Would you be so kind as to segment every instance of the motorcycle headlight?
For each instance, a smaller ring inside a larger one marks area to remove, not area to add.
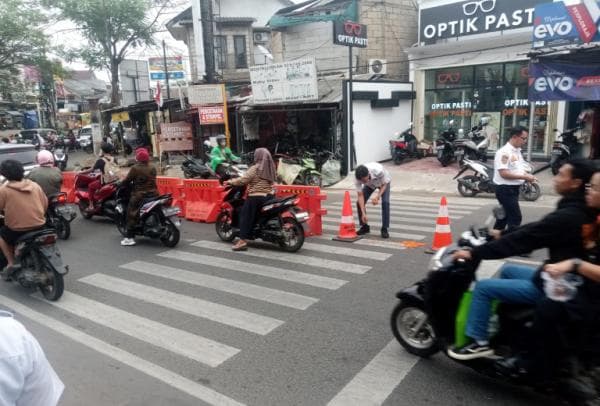
[[[436,271],[442,268],[443,265],[441,260],[443,256],[446,251],[447,247],[443,247],[437,251],[431,259],[429,263],[428,268],[430,271]]]

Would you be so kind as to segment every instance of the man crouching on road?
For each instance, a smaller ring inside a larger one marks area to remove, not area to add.
[[[357,234],[361,236],[370,232],[366,210],[366,203],[371,195],[378,189],[380,190],[372,199],[373,205],[377,205],[381,199],[382,215],[382,219],[381,238],[389,238],[388,230],[390,223],[390,187],[391,177],[388,171],[379,163],[374,162],[357,166],[355,173],[356,180],[355,183],[358,196],[357,203],[357,209],[361,226]]]

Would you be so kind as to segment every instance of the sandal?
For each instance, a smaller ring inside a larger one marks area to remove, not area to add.
[[[232,246],[232,250],[235,251],[246,251],[248,248],[247,243],[241,240],[236,243],[236,244]]]

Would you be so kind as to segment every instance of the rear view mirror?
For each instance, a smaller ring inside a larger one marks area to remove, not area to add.
[[[500,206],[497,206],[493,208],[492,212],[494,216],[497,220],[502,220],[506,218],[506,214],[504,209]]]

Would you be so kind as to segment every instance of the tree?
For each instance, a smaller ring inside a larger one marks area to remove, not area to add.
[[[72,21],[89,43],[81,47],[66,49],[67,60],[80,59],[93,69],[108,69],[112,87],[111,102],[113,106],[119,104],[119,66],[132,49],[154,44],[153,36],[159,29],[159,17],[169,4],[169,0],[44,0],[46,5],[58,10],[60,18]]]

